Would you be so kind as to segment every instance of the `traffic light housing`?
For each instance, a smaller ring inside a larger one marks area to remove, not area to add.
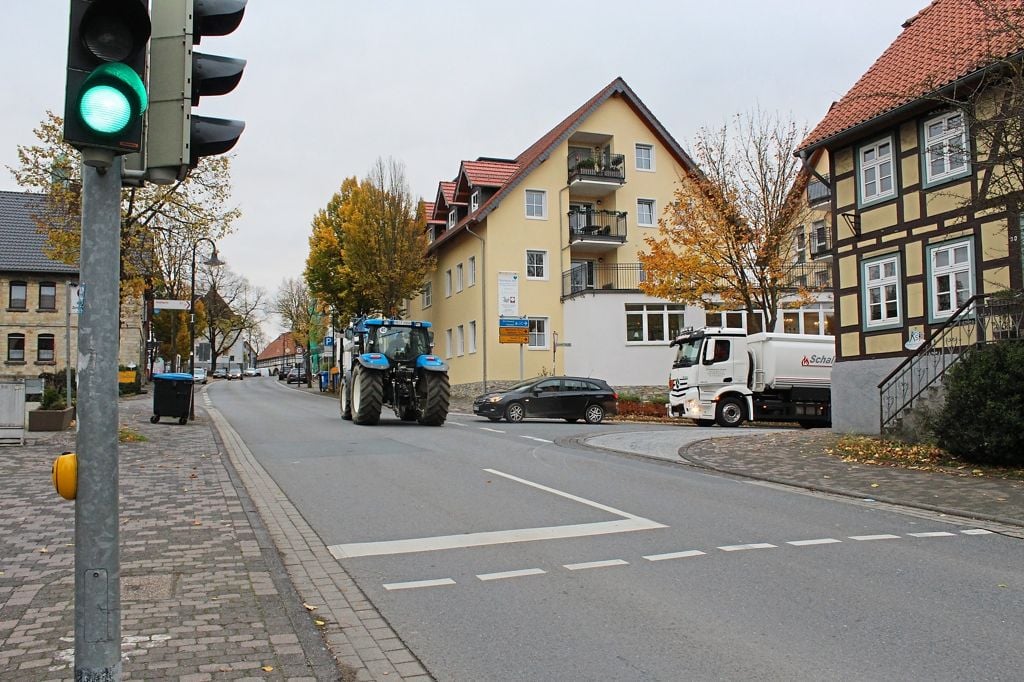
[[[184,179],[189,169],[195,167],[202,157],[226,153],[236,144],[245,126],[244,121],[214,118],[193,114],[191,108],[198,105],[202,96],[228,94],[240,83],[246,60],[194,52],[192,47],[204,37],[229,35],[238,27],[244,15],[246,0],[161,0],[153,6],[153,37],[151,45],[150,72],[151,107],[149,111],[146,138],[146,179],[154,183],[165,184]]]
[[[71,0],[65,99],[64,140],[82,151],[85,163],[98,167],[109,167],[114,155],[127,154],[140,151],[142,143],[143,115],[148,106],[146,60],[151,27],[147,0]]]

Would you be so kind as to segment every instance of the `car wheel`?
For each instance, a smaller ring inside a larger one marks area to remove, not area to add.
[[[603,420],[605,413],[604,408],[600,405],[595,403],[588,406],[586,409],[584,416],[585,421],[590,424],[598,424]]]
[[[519,423],[523,421],[525,417],[525,409],[521,403],[517,402],[513,402],[507,406],[504,415],[505,419],[510,423]]]

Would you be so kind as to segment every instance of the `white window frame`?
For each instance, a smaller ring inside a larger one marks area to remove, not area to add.
[[[457,207],[452,207],[449,211],[448,215],[447,224],[447,228],[450,229],[456,225],[457,221]]]
[[[534,189],[524,189],[524,214],[527,219],[536,220],[542,220],[547,219],[547,194],[546,190]],[[539,196],[539,214],[537,213],[538,207],[537,202],[531,202],[531,198],[535,198]]]
[[[527,346],[528,350],[547,350],[550,348],[548,331],[549,321],[549,317],[529,317],[529,338]]]
[[[927,120],[923,124],[922,131],[924,159],[925,184],[929,185],[969,174],[969,145],[966,118],[962,111],[953,110]],[[932,174],[932,162],[936,159],[937,153],[941,155],[945,170]],[[942,132],[932,137],[929,129],[937,124],[941,124],[943,128]],[[959,118],[961,124],[955,129],[949,129],[949,120]],[[953,167],[951,162],[956,156],[960,156],[960,165]]]
[[[940,321],[949,317],[974,294],[974,276],[973,243],[971,239],[956,240],[927,246],[927,260],[929,271],[929,308],[931,321]],[[967,273],[967,287],[961,298],[956,287],[956,274]],[[936,265],[937,254],[947,251],[950,261],[944,266]],[[966,260],[959,263],[955,262],[956,251],[965,249]],[[949,296],[949,305],[940,309],[939,297],[943,293]],[[951,288],[941,293],[939,285],[941,279],[947,279]]]
[[[896,167],[895,145],[892,135],[862,146],[857,149],[857,176],[860,204],[865,205],[885,200],[896,196],[896,186],[897,182]],[[876,188],[876,192],[871,195],[867,195],[868,171],[873,171]],[[888,178],[890,186],[889,191],[882,191],[883,178]],[[884,157],[879,156],[880,149],[888,145],[888,156]],[[884,176],[881,171],[887,163],[890,171]],[[873,153],[874,157],[871,161],[865,161],[865,156],[869,153]]]
[[[636,171],[649,172],[655,172],[656,168],[655,163],[655,148],[653,144],[637,142],[634,147],[635,167]],[[641,150],[647,151],[647,166],[641,165]]]
[[[890,328],[901,325],[903,317],[903,304],[901,288],[900,261],[898,253],[866,260],[862,264],[863,327],[867,330]],[[874,289],[881,292],[879,300],[881,315],[880,319],[872,320],[871,315],[872,306],[871,293]],[[895,314],[891,316],[887,313],[888,301],[894,302],[896,307]],[[891,299],[886,298],[889,287],[895,293]],[[886,274],[886,265],[892,265],[892,274]],[[879,268],[876,273],[871,273],[875,267]]]
[[[828,228],[825,220],[812,221],[809,239],[811,246],[811,253],[812,257],[821,255],[826,252],[828,244]]]
[[[464,287],[464,268],[463,263],[459,262],[456,266],[455,273],[455,289],[456,293],[463,291]]]
[[[447,269],[445,273],[445,277],[444,281],[445,285],[445,297],[451,297],[452,293],[452,273],[451,269]]]
[[[474,286],[476,283],[476,260],[475,256],[470,256],[468,259],[468,279],[467,286],[470,287]]]
[[[432,303],[432,283],[428,282],[425,285],[422,292],[422,307],[425,309],[431,307]]]
[[[804,226],[802,224],[794,236],[794,263],[804,263],[808,261],[807,236],[804,230]]]
[[[477,344],[476,340],[477,336],[477,324],[475,320],[471,320],[468,324],[468,353],[473,354],[477,352]]]
[[[470,212],[475,211],[480,207],[481,189],[475,189],[471,192],[470,199]]]
[[[645,344],[666,345],[673,340],[671,329],[670,315],[678,317],[679,327],[677,331],[681,331],[684,323],[685,305],[674,303],[626,303],[624,309],[624,320],[625,341],[627,345],[640,345]],[[650,339],[649,316],[660,316],[665,339]],[[628,321],[631,316],[639,316],[641,320],[640,338],[630,338]],[[638,307],[639,309],[629,309]]]
[[[526,252],[526,279],[531,280],[545,280],[549,279],[548,252],[545,250],[538,250],[528,249]],[[536,260],[531,264],[531,256],[539,256],[540,260],[539,264]],[[540,268],[541,274],[536,274],[536,268]],[[534,274],[531,274],[532,267]]]
[[[655,227],[657,224],[657,213],[656,209],[657,205],[655,199],[641,198],[637,198],[637,226],[642,227]],[[651,218],[651,222],[641,222],[641,206],[650,206]]]
[[[451,328],[445,330],[446,353],[445,358],[449,360],[452,356],[453,338],[453,333]]]
[[[456,340],[455,351],[457,356],[463,356],[465,353],[465,332],[464,325],[459,324],[456,328],[456,333],[455,342]]]

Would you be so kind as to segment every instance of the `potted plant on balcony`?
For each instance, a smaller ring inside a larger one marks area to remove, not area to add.
[[[582,158],[577,157],[575,164],[574,169],[578,171],[581,170],[593,170],[596,165],[595,158],[587,156]]]
[[[28,428],[29,432],[50,431],[63,431],[69,427],[74,417],[74,407],[66,405],[64,398],[56,388],[47,387],[44,391],[38,408],[28,413]]]

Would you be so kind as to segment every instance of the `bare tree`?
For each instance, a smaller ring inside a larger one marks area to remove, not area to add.
[[[807,132],[793,121],[755,110],[715,129],[700,129],[692,148],[697,163],[704,175],[683,176],[678,182],[672,201],[659,221],[659,236],[645,238],[649,250],[639,254],[647,279],[639,285],[645,293],[675,301],[705,305],[719,305],[763,313],[767,330],[774,328],[781,299],[794,288],[794,230],[808,210],[797,183],[802,181],[798,161],[791,152]],[[801,290],[798,299],[808,298],[810,293]]]
[[[206,292],[202,298],[205,312],[203,330],[211,349],[211,369],[215,369],[217,359],[235,345],[239,339],[259,329],[266,296],[262,289],[251,284],[243,277],[225,267],[200,270],[202,283]]]
[[[296,343],[305,349],[304,358],[307,380],[307,386],[311,385],[312,378],[311,355],[312,341],[318,334],[322,337],[325,318],[321,313],[317,301],[310,294],[305,282],[299,279],[286,278],[282,282],[272,303],[272,311],[279,316],[291,332]]]

